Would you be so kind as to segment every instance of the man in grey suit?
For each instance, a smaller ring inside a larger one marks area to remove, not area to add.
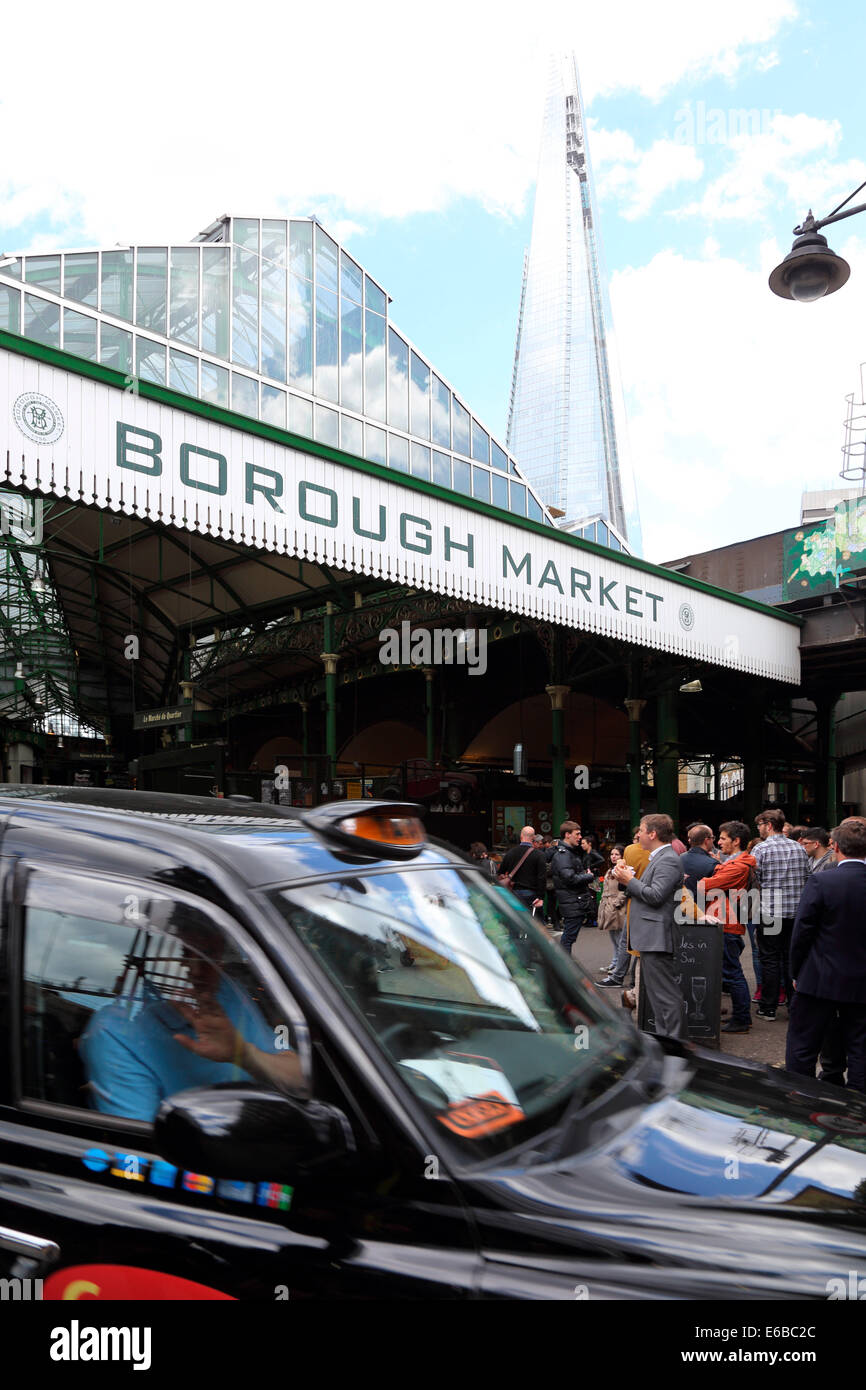
[[[629,911],[629,945],[640,953],[641,974],[658,1033],[683,1040],[687,1037],[681,992],[674,975],[674,915],[684,880],[684,873],[679,856],[670,843],[675,835],[673,822],[667,814],[646,815],[641,821],[637,841],[651,855],[640,881],[636,878],[634,869],[621,863],[612,871],[632,900]]]

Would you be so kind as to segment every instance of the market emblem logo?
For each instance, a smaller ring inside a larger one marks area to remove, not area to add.
[[[691,605],[687,603],[680,604],[678,616],[680,624],[684,631],[689,632],[692,630],[695,624],[695,614]]]
[[[57,441],[63,433],[64,425],[63,415],[55,402],[45,395],[33,392],[27,392],[18,397],[13,405],[13,418],[19,430],[30,440],[37,443],[49,444]]]

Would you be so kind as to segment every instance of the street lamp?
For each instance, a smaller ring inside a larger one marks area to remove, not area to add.
[[[827,217],[820,220],[815,219],[811,210],[802,224],[794,229],[795,240],[792,249],[784,259],[772,272],[769,278],[769,287],[777,296],[802,302],[812,302],[834,292],[846,283],[850,275],[850,268],[847,262],[830,248],[826,238],[819,234],[822,227],[866,210],[866,203],[841,211],[850,200],[866,186],[865,181]]]

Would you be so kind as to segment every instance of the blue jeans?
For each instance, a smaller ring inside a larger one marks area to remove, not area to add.
[[[617,958],[620,938],[625,928],[611,929],[609,933],[612,949],[611,960],[608,969],[608,974],[613,974]]]
[[[609,976],[622,985],[629,979],[634,982],[636,957],[630,955],[628,949],[628,935],[625,925],[620,931],[617,943],[616,955],[613,963],[609,970]]]
[[[756,983],[756,987],[760,989],[762,984],[762,973],[760,957],[756,936],[757,928],[757,924],[749,923],[747,927],[750,939],[752,955],[752,960]]]
[[[729,932],[724,932],[724,949],[722,974],[723,986],[730,991],[732,1006],[732,1021],[736,1023],[751,1023],[751,1003],[748,985],[739,960],[745,944],[744,936]]]

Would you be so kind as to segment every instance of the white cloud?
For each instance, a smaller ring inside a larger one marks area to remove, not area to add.
[[[695,181],[703,175],[704,165],[693,147],[667,139],[656,140],[648,150],[640,150],[627,132],[596,129],[590,134],[593,165],[600,170],[597,182],[600,196],[616,204],[621,215],[627,220],[634,220],[647,214],[659,198],[682,182]]]
[[[629,132],[621,130],[610,130],[599,126],[593,117],[587,119],[588,133],[593,165],[596,171],[606,166],[622,163],[633,163],[639,158],[640,152],[633,137]]]
[[[751,134],[737,132],[724,142],[731,155],[727,169],[707,186],[701,198],[677,210],[676,217],[698,216],[706,220],[754,222],[771,214],[775,222],[780,202],[799,211],[800,218],[812,204],[818,217],[825,214],[866,176],[866,165],[860,160],[836,160],[842,132],[838,121],[802,115],[767,114],[766,128]],[[715,128],[722,134],[725,113],[719,110],[720,121],[710,121],[716,112],[703,112],[703,127],[708,134]],[[751,113],[729,112],[728,116],[741,118]]]
[[[767,275],[788,248],[769,240],[761,247],[762,268],[754,271],[710,251],[705,259],[689,259],[667,250],[646,265],[614,274],[611,288],[647,557],[658,562],[798,524],[801,490],[833,484],[841,466],[846,395],[859,385],[858,366],[864,354],[862,328],[866,311],[866,240],[851,238],[835,247],[852,265],[851,281],[837,294],[809,306],[778,299],[767,288]]]
[[[601,6],[585,4],[578,6],[580,39],[575,41],[585,73],[583,81],[586,96],[633,90],[656,101],[685,77],[693,81],[717,75],[732,79],[745,67],[752,67],[768,54],[767,47],[783,28],[799,16],[794,0],[727,0],[724,5],[698,5],[692,0],[664,0],[654,5],[621,2],[615,5]]]
[[[234,4],[214,0],[205,7],[151,0],[144,13],[98,0],[83,13],[54,2],[15,14],[15,52],[27,56],[5,63],[0,111],[4,244],[16,246],[15,229],[43,218],[57,231],[60,243],[186,238],[223,211],[316,211],[340,203],[340,215],[355,222],[447,208],[455,198],[476,198],[491,211],[508,214],[521,210],[535,175],[547,51],[552,44],[577,51],[586,95],[634,90],[655,99],[681,78],[735,72],[758,57],[797,12],[793,0],[728,0],[723,7],[694,6],[693,0],[623,0],[611,7],[590,0],[541,0],[530,10],[516,0],[441,0],[434,9],[416,12],[395,0],[374,0],[364,7],[336,0],[324,9]]]

